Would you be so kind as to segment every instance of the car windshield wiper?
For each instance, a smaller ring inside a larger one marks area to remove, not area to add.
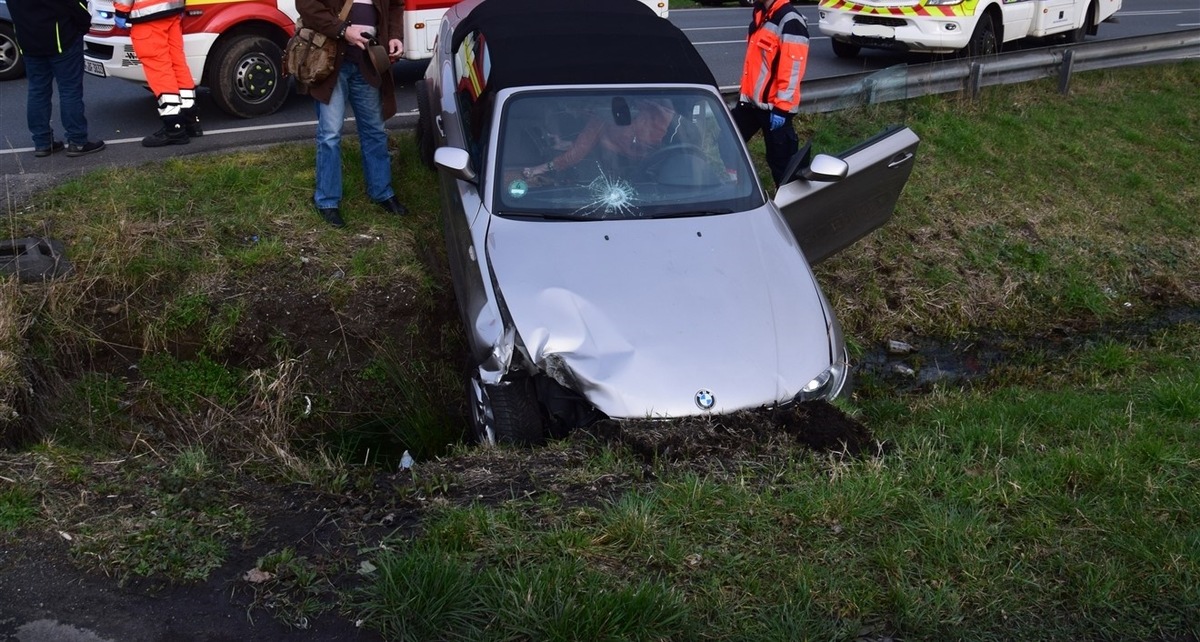
[[[522,219],[528,220],[531,219],[553,221],[577,221],[588,220],[586,218],[571,214],[537,213],[533,212],[513,211],[501,211],[496,214],[507,218]]]
[[[646,217],[655,219],[672,218],[695,217],[729,214],[735,211],[730,208],[720,208],[708,210],[689,210],[669,212],[660,214],[656,214]]]

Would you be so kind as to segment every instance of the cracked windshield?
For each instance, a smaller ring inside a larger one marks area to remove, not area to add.
[[[612,90],[530,92],[514,96],[506,105],[499,134],[497,213],[563,219],[617,219],[714,214],[748,210],[761,205],[763,200],[726,109],[707,93],[687,90]]]

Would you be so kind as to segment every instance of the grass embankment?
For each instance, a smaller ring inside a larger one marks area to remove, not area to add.
[[[578,439],[532,452],[452,450],[446,460],[429,461],[438,445],[460,437],[457,322],[442,261],[434,177],[418,165],[411,136],[396,133],[402,197],[416,216],[397,220],[373,210],[350,161],[346,232],[322,226],[308,204],[313,167],[311,145],[295,145],[95,174],[44,193],[5,221],[9,236],[48,235],[68,241],[74,276],[40,286],[0,283],[0,421],[12,446],[0,459],[0,536],[10,542],[67,532],[79,563],[121,576],[153,575],[183,581],[206,576],[280,513],[270,498],[295,493],[362,508],[335,550],[301,552],[282,543],[263,556],[249,593],[289,622],[329,609],[406,639],[872,639],[1189,639],[1200,626],[1200,335],[1195,320],[1125,331],[1162,310],[1200,305],[1200,64],[1083,74],[1064,98],[1050,82],[989,89],[978,102],[939,97],[800,119],[819,151],[836,151],[892,122],[904,122],[922,137],[919,162],[891,223],[817,270],[856,352],[886,339],[970,339],[985,331],[1011,336],[1009,360],[973,387],[940,386],[910,395],[867,380],[842,406],[891,446],[875,458],[814,454],[788,439],[724,436],[724,449],[647,461],[619,443]],[[394,476],[380,449],[418,452],[415,471]],[[420,527],[391,531],[397,515],[419,515]],[[1089,336],[1060,350],[1036,339]],[[357,571],[359,591],[335,590]]]

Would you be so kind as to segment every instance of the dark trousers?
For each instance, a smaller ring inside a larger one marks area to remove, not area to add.
[[[26,56],[27,94],[27,125],[32,137],[35,148],[50,148],[54,138],[51,124],[53,87],[57,85],[60,116],[67,142],[82,145],[89,141],[83,98],[83,41],[80,37],[62,53],[54,56]]]
[[[766,150],[766,160],[776,187],[778,188],[789,163],[799,148],[799,139],[793,127],[793,114],[786,115],[784,125],[774,130],[769,129],[771,112],[747,103],[739,103],[731,111],[735,123],[744,141],[748,142],[755,133],[762,131]]]

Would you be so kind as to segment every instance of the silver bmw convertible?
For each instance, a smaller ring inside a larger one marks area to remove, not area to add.
[[[440,26],[432,62],[418,86],[418,148],[423,160],[438,170],[449,265],[470,353],[469,394],[475,438],[484,443],[530,444],[600,419],[664,419],[831,400],[842,391],[850,372],[843,337],[833,312],[810,268],[888,221],[913,165],[919,138],[909,129],[896,126],[838,156],[800,152],[773,198],[767,196],[710,70],[681,31],[634,0],[467,0],[451,6]]]

